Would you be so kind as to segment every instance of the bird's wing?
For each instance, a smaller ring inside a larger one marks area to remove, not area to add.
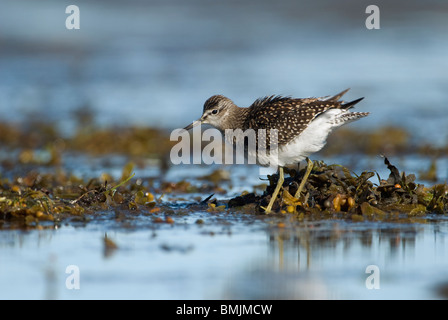
[[[332,96],[327,96],[318,98],[318,100],[323,101],[338,101],[344,94],[350,90],[350,88],[348,88],[337,94]]]
[[[257,100],[250,108],[249,116],[245,127],[255,129],[253,130],[265,129],[267,134],[260,137],[265,138],[268,147],[270,142],[269,135],[271,129],[277,129],[279,145],[284,144],[289,142],[301,133],[315,117],[329,109],[334,108],[339,108],[341,103],[334,101],[322,101],[317,98],[296,99],[274,96],[269,97]],[[264,144],[263,141],[259,141],[261,148]]]

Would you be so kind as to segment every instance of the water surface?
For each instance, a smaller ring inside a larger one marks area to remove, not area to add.
[[[448,282],[446,270],[448,263],[446,256],[448,224],[446,218],[428,217],[426,223],[376,222],[356,222],[334,219],[313,221],[291,222],[282,217],[258,217],[250,215],[197,213],[186,216],[173,216],[175,223],[170,225],[150,223],[151,217],[137,217],[124,222],[115,222],[109,213],[103,213],[105,217],[97,217],[93,222],[64,225],[56,230],[2,231],[1,244],[2,258],[0,264],[2,289],[0,295],[2,299],[303,299],[430,299],[447,298],[439,295],[439,287]],[[68,265],[76,265],[80,271],[80,289],[67,290],[66,281],[70,274],[65,273]],[[370,274],[365,272],[369,265],[377,266],[379,271],[379,289],[367,289],[366,281]],[[105,249],[103,238],[105,233],[119,248],[110,252]],[[279,221],[286,223],[286,227],[277,227]],[[195,223],[200,218],[204,224]]]
[[[376,1],[381,10],[381,30],[366,30],[365,25],[367,1],[320,2],[280,1],[147,1],[77,1],[81,14],[81,30],[65,30],[65,5],[57,1],[3,0],[0,12],[0,121],[24,126],[30,118],[55,123],[65,136],[71,135],[77,125],[74,111],[87,107],[94,112],[97,126],[153,126],[168,130],[184,126],[200,116],[203,103],[209,96],[220,93],[228,96],[241,106],[249,106],[257,97],[279,94],[301,97],[330,95],[350,87],[346,100],[366,97],[355,109],[372,112],[370,116],[350,125],[354,128],[380,128],[387,124],[405,128],[416,142],[424,141],[436,146],[446,145],[448,136],[447,88],[448,8],[444,1]],[[441,288],[448,283],[447,216],[430,216],[404,220],[355,222],[345,217],[307,217],[302,222],[291,216],[257,216],[234,212],[209,213],[202,207],[183,215],[180,209],[209,194],[183,195],[184,200],[165,198],[165,205],[172,208],[174,224],[154,223],[153,216],[130,214],[124,219],[112,210],[96,213],[87,220],[72,218],[54,229],[34,230],[0,230],[0,299],[11,299],[366,299],[425,299],[444,298]],[[63,155],[63,170],[86,179],[108,172],[118,179],[128,158],[112,155],[104,159],[69,153]],[[136,170],[136,178],[152,178],[157,183],[187,179],[200,184],[196,179],[213,171],[217,167],[195,166],[172,167],[164,177],[158,167],[149,162]],[[225,200],[261,184],[256,167],[233,166],[230,170],[231,181],[224,183],[227,192],[215,197]],[[381,157],[348,156],[326,157],[318,153],[312,158],[345,165],[355,172],[374,171],[386,179],[389,173]],[[428,168],[432,160],[422,156],[397,156],[390,160],[401,170],[419,175],[420,168]],[[80,269],[80,290],[67,290],[65,270],[71,264]],[[16,167],[0,172],[1,177],[11,179],[32,170],[53,171],[54,167]],[[370,265],[378,266],[380,289],[368,289],[366,268]],[[437,174],[441,183],[448,180],[447,157],[437,159]],[[119,247],[114,250],[105,250],[105,233]],[[16,157],[17,150],[2,150],[0,145],[0,158]]]

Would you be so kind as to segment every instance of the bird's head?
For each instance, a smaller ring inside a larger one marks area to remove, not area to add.
[[[210,124],[218,129],[222,130],[226,127],[224,125],[227,118],[232,107],[236,107],[232,100],[222,95],[214,95],[205,101],[203,109],[203,113],[199,120],[195,121],[183,129],[188,130],[200,124]]]

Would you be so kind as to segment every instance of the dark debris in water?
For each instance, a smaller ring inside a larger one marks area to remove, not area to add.
[[[120,181],[114,181],[109,175],[103,175],[99,178],[84,180],[78,177],[72,176],[60,171],[53,173],[42,174],[33,171],[21,177],[13,179],[0,178],[0,229],[18,228],[23,229],[36,228],[40,229],[57,227],[66,218],[77,217],[82,220],[87,220],[86,216],[93,215],[105,210],[124,210],[130,214],[135,213],[157,214],[165,212],[163,206],[147,186],[143,186],[139,180],[130,182],[133,175],[124,178]],[[123,170],[126,174],[130,168],[128,164]],[[169,222],[166,218],[164,221]]]
[[[223,188],[214,182],[203,183],[196,185],[190,182],[183,180],[176,182],[161,182],[155,187],[152,180],[134,179],[133,173],[134,165],[131,161],[123,167],[120,180],[114,180],[109,174],[102,174],[99,178],[84,179],[65,173],[61,168],[52,173],[40,173],[36,171],[31,171],[19,177],[12,179],[0,177],[0,229],[41,229],[58,227],[65,221],[71,221],[88,222],[89,218],[100,215],[104,212],[115,212],[115,220],[124,222],[138,215],[152,216],[152,223],[169,225],[175,223],[175,215],[180,215],[197,210],[212,212],[222,212],[226,207],[222,205],[217,205],[216,199],[212,199],[213,195],[226,192]],[[169,199],[179,200],[186,194],[197,194],[209,194],[202,202],[181,208],[171,203]]]
[[[357,220],[361,220],[365,218],[386,219],[397,215],[404,214],[410,217],[420,216],[431,213],[442,214],[448,213],[448,186],[444,184],[439,184],[428,188],[421,184],[415,184],[415,175],[402,173],[385,157],[385,164],[391,173],[387,179],[381,179],[376,172],[363,172],[359,176],[351,173],[347,168],[339,165],[327,165],[322,162],[315,162],[313,170],[306,183],[300,199],[293,197],[297,190],[303,176],[305,168],[298,172],[293,169],[284,169],[291,176],[286,178],[279,196],[274,205],[273,209],[282,213],[295,213],[300,215],[313,214],[325,214],[344,213]],[[261,197],[251,193],[232,198],[228,203],[228,207],[249,208],[255,208],[254,212],[264,213],[262,207],[266,207],[277,184],[278,175],[273,175],[268,178],[270,183]],[[370,179],[375,176],[379,177],[379,185],[375,185]]]
[[[174,224],[177,216],[199,211],[212,214],[217,213],[235,212],[251,214],[263,213],[263,209],[268,203],[278,180],[277,175],[269,176],[269,184],[263,194],[245,193],[227,201],[218,201],[214,195],[226,192],[215,179],[199,186],[183,180],[175,183],[161,182],[156,188],[152,182],[133,179],[133,163],[124,166],[120,180],[116,181],[109,175],[104,174],[97,178],[85,180],[58,170],[54,173],[38,173],[34,171],[14,179],[0,178],[0,229],[20,228],[25,229],[36,228],[40,229],[57,227],[67,218],[84,221],[105,211],[116,212],[115,219],[122,221],[130,220],[133,215],[151,215],[153,224]],[[307,216],[312,218],[341,216],[358,221],[366,219],[387,220],[405,216],[409,222],[430,213],[435,214],[448,214],[448,186],[440,183],[429,188],[415,182],[415,175],[402,173],[386,157],[384,162],[390,172],[388,179],[382,179],[376,172],[362,172],[359,176],[340,165],[328,165],[322,162],[316,162],[299,199],[294,197],[303,176],[305,170],[285,169],[286,178],[279,196],[274,205],[273,210],[279,213],[296,215],[299,219]],[[180,207],[169,202],[162,201],[163,197],[176,200],[188,193],[205,195],[194,202]],[[379,183],[375,184],[370,180],[377,176]]]
[[[269,184],[263,194],[245,193],[227,201],[219,201],[213,196],[224,190],[215,183],[195,187],[190,182],[182,181],[174,183],[165,182],[156,187],[151,182],[146,183],[140,179],[133,179],[133,166],[130,162],[123,169],[122,177],[117,182],[105,173],[100,177],[87,180],[67,174],[60,170],[55,173],[42,174],[33,171],[21,177],[13,179],[0,178],[0,229],[56,228],[67,218],[86,222],[91,217],[106,211],[116,213],[115,220],[126,221],[136,215],[150,215],[154,224],[174,224],[177,216],[199,211],[212,214],[217,213],[235,212],[251,214],[263,213],[261,206],[266,206],[277,183],[277,175],[269,176]],[[415,175],[402,173],[385,157],[385,164],[390,172],[388,179],[381,179],[375,172],[364,172],[359,175],[354,174],[341,165],[329,165],[316,161],[299,200],[294,196],[305,170],[285,169],[287,174],[280,195],[276,201],[273,210],[280,213],[296,215],[300,218],[309,217],[325,217],[330,218],[336,215],[359,221],[366,219],[375,219],[379,220],[396,219],[399,215],[409,218],[419,218],[429,213],[442,214],[448,213],[448,185],[442,184],[426,187],[415,182]],[[175,197],[195,192],[208,195],[182,207],[161,200],[165,198]],[[380,184],[374,184],[370,179],[377,176]]]

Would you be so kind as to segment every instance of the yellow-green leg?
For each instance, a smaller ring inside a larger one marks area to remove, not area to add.
[[[299,187],[295,194],[295,198],[299,199],[300,195],[311,172],[313,168],[313,163],[308,157],[307,160],[307,169]]]
[[[284,180],[284,176],[283,167],[279,167],[279,178],[277,182],[277,185],[271,197],[271,199],[267,207],[266,208],[262,207],[264,210],[265,208],[265,213],[268,214],[270,213],[273,205],[283,184]]]

